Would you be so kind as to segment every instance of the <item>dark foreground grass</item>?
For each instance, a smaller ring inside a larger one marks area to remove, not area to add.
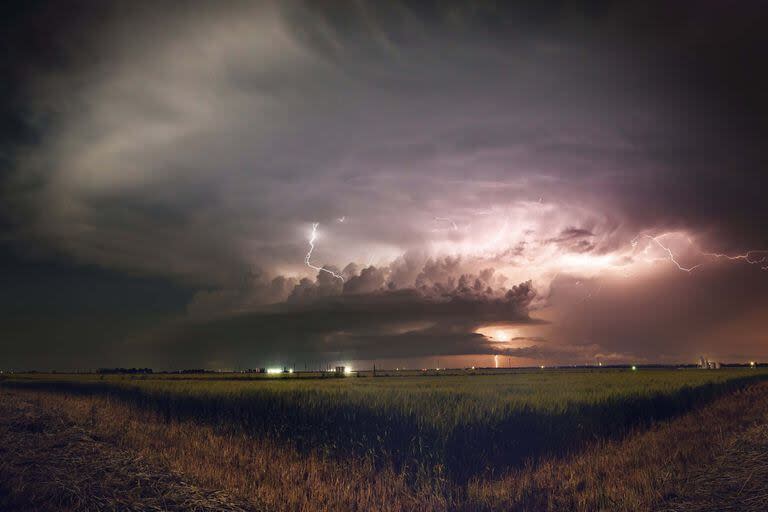
[[[0,511],[27,512],[46,512],[88,510],[151,510],[173,512],[212,510],[223,512],[260,512],[264,510],[243,499],[218,490],[203,489],[168,470],[165,464],[138,456],[133,451],[122,449],[95,438],[94,433],[85,429],[60,412],[44,406],[38,397],[28,398],[6,394],[0,395]]]
[[[390,467],[374,467],[366,458],[325,456],[316,452],[300,453],[286,443],[192,420],[178,421],[133,405],[113,396],[0,388],[0,409],[3,418],[11,418],[18,402],[26,402],[49,417],[65,423],[106,448],[113,446],[123,455],[118,460],[146,460],[148,473],[165,475],[163,467],[199,488],[222,490],[236,500],[241,498],[254,507],[277,512],[335,510],[377,512],[421,512],[529,510],[553,512],[684,510],[692,503],[717,506],[696,510],[766,510],[768,499],[761,456],[766,442],[762,433],[768,417],[768,381],[722,396],[701,408],[617,440],[598,440],[565,457],[545,457],[497,476],[483,475],[463,484],[434,475],[430,480],[415,479]],[[18,446],[20,437],[30,440],[21,450],[6,451],[0,459],[0,495],[7,490],[15,503],[26,502],[45,490],[45,499],[36,503],[60,502],[75,505],[65,510],[93,510],[94,497],[101,501],[98,509],[147,510],[147,490],[114,475],[99,475],[100,467],[114,468],[111,455],[101,462],[89,455],[68,466],[69,471],[56,471],[63,465],[56,430],[47,428],[43,417],[25,417],[23,432],[14,427],[0,447]],[[182,492],[177,498],[198,500],[201,494]],[[195,510],[221,510],[216,505]],[[165,495],[170,489],[161,485],[159,490]],[[723,475],[719,468],[727,468],[730,473]]]
[[[632,372],[553,372],[549,374],[522,374],[500,377],[466,377],[395,379],[345,379],[341,382],[266,382],[262,383],[170,382],[161,379],[129,380],[124,379],[6,380],[2,386],[59,392],[84,396],[105,396],[156,414],[167,421],[192,421],[289,444],[301,453],[318,452],[325,457],[362,457],[379,467],[390,467],[427,481],[442,476],[460,484],[478,476],[497,475],[537,457],[556,456],[575,451],[591,441],[617,439],[634,430],[678,415],[764,378],[768,375],[747,370],[715,371],[650,371],[642,375]]]

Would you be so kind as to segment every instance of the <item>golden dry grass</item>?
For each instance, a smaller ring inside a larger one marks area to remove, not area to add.
[[[706,407],[615,442],[596,441],[587,448],[565,458],[548,458],[499,476],[475,479],[467,485],[456,484],[436,471],[421,482],[387,467],[376,466],[370,458],[342,457],[316,452],[302,454],[287,443],[249,436],[235,429],[207,426],[193,420],[176,421],[105,396],[77,396],[58,393],[23,391],[1,391],[4,403],[11,397],[21,397],[54,414],[68,419],[100,441],[179,474],[203,488],[219,489],[266,509],[278,511],[359,510],[388,512],[412,510],[429,511],[464,510],[605,511],[685,510],[688,505],[715,503],[707,491],[719,488],[724,503],[742,503],[742,510],[765,510],[768,504],[760,492],[768,482],[756,455],[752,454],[752,473],[736,471],[742,453],[760,451],[760,440],[765,431],[757,428],[768,420],[768,383],[762,383],[718,399]],[[738,497],[734,488],[745,488]]]
[[[581,453],[566,460],[549,459],[534,467],[512,472],[497,481],[475,481],[470,488],[467,510],[616,511],[641,511],[664,507],[666,503],[695,498],[709,491],[691,481],[691,475],[707,470],[717,458],[729,453],[729,449],[754,426],[764,424],[768,419],[768,384],[761,383],[719,399],[708,406],[667,423],[661,424],[619,442],[598,443]],[[725,471],[714,475],[715,479],[731,479],[732,475]],[[762,500],[761,507],[743,510],[766,510],[767,502]]]
[[[262,510],[248,501],[218,489],[212,490],[202,488],[173,473],[155,459],[138,458],[133,450],[122,450],[113,445],[94,438],[92,432],[73,422],[37,397],[28,397],[3,393],[0,397],[0,510],[45,512],[50,511],[112,510],[175,511],[216,510],[224,512],[241,512]]]
[[[505,375],[431,377],[323,379],[274,379],[247,381],[237,378],[170,380],[164,375],[139,377],[83,375],[14,375],[0,384],[8,387],[114,397],[130,405],[162,414],[165,420],[191,421],[216,427],[238,429],[254,437],[278,439],[304,452],[321,450],[338,457],[371,460],[378,465],[405,469],[430,481],[446,474],[451,480],[464,482],[476,475],[499,474],[508,469],[519,467],[527,458],[563,454],[600,439],[617,439],[635,428],[648,426],[652,421],[678,416],[723,394],[767,377],[766,372],[743,368],[708,372],[672,369],[624,370],[527,370]]]
[[[81,425],[98,438],[135,453],[141,458],[152,460],[192,479],[201,486],[226,490],[272,510],[412,510],[416,502],[433,510],[443,510],[447,507],[441,493],[430,487],[416,491],[406,477],[386,468],[375,469],[368,461],[352,459],[343,461],[329,460],[317,454],[302,454],[282,444],[233,432],[227,432],[190,421],[166,421],[157,414],[136,409],[106,397],[82,397],[48,393],[12,392],[38,403],[47,410],[62,414]]]

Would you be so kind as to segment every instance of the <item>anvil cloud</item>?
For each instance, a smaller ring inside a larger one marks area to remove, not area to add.
[[[765,11],[747,3],[734,7],[600,2],[588,5],[548,2],[512,7],[452,1],[428,6],[415,2],[181,2],[160,13],[149,2],[77,3],[75,21],[62,20],[63,6],[23,13],[8,68],[19,85],[7,107],[31,135],[9,142],[2,189],[5,242],[22,262],[32,258],[64,267],[98,266],[104,272],[183,287],[189,294],[148,321],[134,321],[107,342],[85,321],[80,342],[74,334],[55,343],[72,349],[49,364],[72,364],[88,345],[89,362],[109,364],[102,354],[138,354],[137,363],[172,366],[234,365],[326,353],[342,359],[409,359],[442,355],[505,355],[525,361],[586,362],[598,356],[615,360],[690,360],[702,353],[725,359],[768,357],[765,312],[768,275],[756,262],[715,257],[706,253],[738,254],[767,248],[765,186],[766,78],[755,72],[765,42],[759,22]],[[527,343],[503,345],[479,333],[489,323],[527,326]],[[7,349],[18,365],[43,364],[10,345],[48,342],[21,327]],[[343,275],[343,280],[304,265],[313,223],[319,223],[312,262]],[[703,264],[692,272],[680,271],[665,248],[688,267]],[[29,318],[47,318],[30,300]],[[35,42],[41,30],[48,34],[44,51]]]

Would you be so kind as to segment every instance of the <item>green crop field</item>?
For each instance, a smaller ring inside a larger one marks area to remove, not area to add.
[[[487,375],[315,378],[284,377],[245,379],[242,374],[164,375],[60,375],[35,374],[6,376],[3,386],[41,389],[89,395],[105,395],[159,413],[169,419],[190,420],[282,440],[301,450],[318,450],[332,456],[352,454],[394,464],[400,468],[427,476],[435,466],[445,467],[453,478],[462,480],[488,471],[512,467],[535,455],[567,452],[594,438],[613,438],[660,419],[669,418],[768,375],[765,369],[738,368],[709,371],[691,369],[589,370],[529,370]]]
[[[283,376],[249,378],[247,374],[232,373],[123,375],[67,374],[17,374],[7,378],[6,382],[82,384],[84,390],[88,385],[140,390],[144,392],[204,397],[214,400],[275,396],[287,393],[300,404],[328,400],[354,405],[367,405],[372,408],[412,410],[427,421],[441,423],[451,420],[460,421],[463,416],[481,417],[501,413],[504,409],[524,407],[549,412],[557,412],[577,404],[593,404],[625,397],[646,397],[661,394],[673,394],[681,390],[711,384],[719,384],[738,379],[768,376],[768,369],[733,368],[716,371],[703,371],[695,369],[593,370],[531,370],[481,375],[407,376],[380,378],[361,377],[327,378],[307,378]]]

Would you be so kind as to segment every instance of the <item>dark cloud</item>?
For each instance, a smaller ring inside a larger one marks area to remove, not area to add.
[[[386,274],[383,269],[378,269],[374,266],[363,268],[359,275],[353,275],[344,283],[343,288],[344,293],[354,294],[371,293],[383,289],[386,279]]]
[[[560,232],[556,237],[546,240],[545,243],[553,243],[565,249],[579,253],[588,252],[594,249],[595,245],[591,240],[595,236],[592,231],[584,228],[567,227]]]
[[[335,354],[337,359],[408,358],[430,356],[472,354],[498,354],[515,355],[515,350],[494,345],[488,338],[475,331],[488,322],[509,322],[519,324],[539,324],[528,316],[528,309],[536,293],[529,282],[498,290],[466,287],[465,282],[480,283],[480,277],[462,276],[455,288],[441,287],[439,294],[434,288],[422,289],[378,290],[366,293],[346,291],[327,295],[306,292],[310,280],[304,280],[297,285],[288,301],[213,318],[193,317],[172,323],[142,340],[132,342],[144,346],[151,344],[158,353],[181,354],[188,365],[204,365],[214,361],[232,367],[247,361],[284,361],[288,358],[321,358],[325,354]],[[530,352],[520,351],[520,356],[528,356]]]
[[[358,272],[353,268],[345,268],[345,282],[321,270],[314,280],[304,278],[297,282],[281,276],[270,280],[253,271],[239,288],[198,293],[188,308],[189,317],[173,321],[135,342],[142,346],[153,344],[160,353],[177,354],[184,351],[186,364],[197,366],[216,363],[231,367],[244,361],[268,360],[276,362],[289,356],[318,359],[330,353],[346,359],[405,358],[470,354],[502,354],[520,357],[529,357],[542,339],[530,338],[534,345],[518,351],[494,343],[476,331],[485,324],[496,322],[537,325],[541,322],[530,318],[529,311],[536,294],[531,282],[525,282],[509,287],[503,286],[491,267],[476,274],[458,273],[466,263],[459,258],[427,258],[413,282],[401,288],[388,278],[399,271],[404,259],[387,268],[365,267]],[[568,352],[566,347],[540,349],[539,353]]]
[[[193,297],[187,308],[188,313],[194,317],[203,318],[230,315],[236,312],[249,310],[262,305],[282,302],[288,299],[296,290],[309,285],[306,279],[301,281],[294,278],[279,276],[269,279],[260,269],[253,269],[247,273],[239,287],[198,291]]]
[[[768,115],[768,74],[763,70],[768,12],[759,1],[725,6],[715,2],[445,2],[169,2],[161,13],[151,2],[9,2],[1,8],[0,39],[4,48],[0,108],[0,231],[12,253],[46,262],[63,274],[90,264],[134,279],[158,279],[196,291],[176,306],[226,347],[229,329],[242,339],[273,338],[297,350],[328,335],[344,346],[365,335],[369,353],[381,333],[344,330],[343,321],[361,327],[351,312],[356,301],[370,308],[359,315],[377,325],[375,310],[403,312],[392,304],[404,304],[428,318],[447,316],[417,332],[435,352],[502,350],[474,333],[479,322],[551,311],[581,319],[572,330],[552,328],[563,357],[603,354],[687,355],[689,339],[701,339],[698,323],[717,333],[741,316],[754,332],[766,330],[749,312],[752,302],[735,301],[730,272],[761,273],[759,266],[711,261],[706,252],[736,253],[768,248],[766,186]],[[671,264],[662,249],[637,236],[676,232],[674,252],[694,262],[707,261],[706,273],[674,275],[670,281],[646,278],[646,263],[662,274]],[[653,323],[659,290],[675,289],[664,297],[691,304],[689,312]],[[629,275],[621,301],[601,303],[590,292],[612,289],[616,275]],[[345,278],[304,266],[312,223],[319,222],[312,262]],[[740,281],[744,296],[758,298],[766,289],[761,277]],[[31,304],[26,313],[44,320],[49,314]],[[475,315],[475,320],[455,323],[449,317]],[[611,316],[583,308],[599,304]],[[701,296],[720,307],[703,307]],[[72,351],[84,347],[72,336]],[[329,313],[328,327],[316,316]],[[30,285],[14,282],[21,294]],[[36,334],[38,347],[51,346]],[[307,321],[306,331],[292,326]]]
[[[719,208],[718,219],[689,214],[692,191],[712,192],[722,178],[704,167],[729,166],[742,151],[721,150],[709,129],[691,130],[699,114],[681,107],[676,96],[641,87],[652,77],[672,85],[652,64],[653,44],[638,56],[621,36],[609,50],[603,40],[645,18],[650,28],[661,14],[610,3],[588,9],[562,4],[548,8],[456,5],[423,7],[406,3],[383,6],[365,2],[321,7],[309,4],[237,4],[224,8],[201,2],[177,9],[160,31],[146,9],[121,3],[111,8],[80,9],[95,29],[78,31],[78,45],[67,28],[55,32],[64,73],[28,73],[37,97],[30,107],[51,121],[41,127],[34,153],[20,155],[13,177],[19,236],[49,245],[82,262],[182,278],[208,285],[232,284],[242,267],[255,263],[268,268],[301,261],[304,240],[297,227],[320,220],[328,234],[331,220],[346,215],[351,221],[335,230],[323,256],[336,264],[367,260],[379,245],[383,264],[405,250],[421,250],[434,216],[462,210],[542,198],[590,212],[581,220],[605,223],[615,216],[624,228],[618,235],[626,243],[638,231],[661,224],[705,228],[739,210]],[[689,13],[684,9],[660,18],[671,27],[684,27]],[[750,187],[714,201],[750,196]],[[577,20],[589,19],[593,29],[585,35]],[[552,237],[564,226],[552,225]],[[269,117],[269,126],[254,121]]]

